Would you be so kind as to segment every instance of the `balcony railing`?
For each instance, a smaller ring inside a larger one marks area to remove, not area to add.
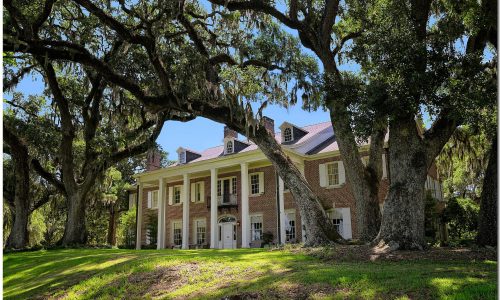
[[[238,206],[237,198],[238,200],[238,198],[236,193],[232,194],[226,194],[218,196],[217,197],[217,206],[220,208],[227,207],[231,207]],[[207,198],[207,208],[210,208],[211,204],[211,199],[209,195]]]
[[[219,207],[224,206],[232,206],[237,205],[237,194],[223,194],[225,195],[218,196],[218,205]]]

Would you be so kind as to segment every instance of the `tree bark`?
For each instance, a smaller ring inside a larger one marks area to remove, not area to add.
[[[14,201],[13,222],[10,234],[6,243],[6,248],[13,249],[21,249],[26,247],[29,241],[28,226],[30,199],[29,157],[28,150],[21,140],[10,131],[6,129],[4,124],[4,141],[9,144],[14,167],[15,178],[14,193]]]
[[[426,156],[425,146],[419,134],[414,120],[410,117],[406,118],[403,117],[390,122],[389,154],[390,188],[384,204],[382,220],[380,231],[374,242],[382,246],[386,245],[393,249],[421,249],[425,248],[424,229],[424,188],[428,167]]]
[[[341,99],[336,99],[335,94],[335,89],[331,88],[326,91],[327,97],[327,106],[330,112],[330,117],[339,149],[344,164],[349,185],[355,199],[358,233],[358,237],[361,241],[370,242],[376,237],[379,231],[381,218],[380,212],[378,192],[382,175],[382,158],[384,142],[386,131],[386,122],[381,122],[376,124],[378,120],[373,121],[375,125],[370,140],[369,157],[369,161],[366,167],[363,164],[352,128],[350,122],[350,118],[348,110]],[[334,68],[330,67],[331,76],[333,76]],[[330,87],[334,87],[333,82]]]
[[[497,154],[498,150],[497,139],[497,135],[496,133],[492,142],[492,147],[490,150],[488,164],[485,176],[483,182],[483,188],[481,198],[478,233],[476,240],[477,244],[484,246],[490,246],[497,247],[497,200],[498,194],[497,187]]]
[[[108,227],[107,240],[107,244],[114,246],[116,246],[116,233],[117,221],[119,212],[116,211],[115,207],[116,203],[111,203],[109,207],[109,216]]]
[[[68,246],[73,246],[84,245],[87,241],[87,235],[85,219],[86,215],[85,210],[85,195],[80,192],[82,191],[77,191],[72,193],[68,193],[67,200],[68,209],[67,212],[67,217],[64,234],[60,242],[61,245]]]

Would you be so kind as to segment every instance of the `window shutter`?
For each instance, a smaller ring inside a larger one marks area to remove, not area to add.
[[[387,172],[386,155],[384,154],[382,154],[382,177],[383,179],[387,178]]]
[[[345,171],[343,161],[338,161],[339,180],[339,185],[340,185],[344,184],[346,180],[345,175]]]
[[[345,239],[352,239],[352,234],[351,219],[351,215],[350,208],[341,208],[343,223],[343,229],[342,227],[343,237]]]
[[[147,198],[147,208],[151,208],[152,206],[152,192],[150,191],[148,191]]]
[[[319,172],[320,186],[322,187],[326,187],[327,185],[327,179],[326,164],[320,164],[319,167]]]
[[[184,187],[184,185],[181,186],[180,195],[180,203],[185,203]]]
[[[195,202],[196,201],[196,197],[195,193],[196,189],[196,184],[198,183],[191,183],[191,190],[190,194],[191,202]]]
[[[205,192],[204,194],[205,183],[203,180],[200,185],[200,197],[201,202],[204,202],[205,200]]]
[[[173,205],[173,188],[171,185],[168,189],[169,194],[168,197],[169,205]]]
[[[264,172],[260,172],[258,173],[259,175],[259,193],[262,194],[264,193]]]

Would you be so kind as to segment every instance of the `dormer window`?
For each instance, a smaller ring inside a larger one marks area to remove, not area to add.
[[[228,142],[227,140],[226,147],[226,154],[230,154],[233,153],[233,141],[229,140]]]
[[[283,134],[284,142],[289,142],[293,140],[292,133],[292,132],[291,128],[287,127],[289,128],[285,128]]]
[[[281,143],[287,145],[289,145],[297,143],[309,132],[292,124],[288,122],[284,122],[279,128],[281,129]]]
[[[180,153],[179,151],[179,163],[183,164],[186,163],[186,153],[185,151],[181,151]]]

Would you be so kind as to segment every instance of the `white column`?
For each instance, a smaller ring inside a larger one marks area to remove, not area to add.
[[[165,191],[164,178],[160,178],[159,180],[158,203],[158,230],[157,245],[157,249],[164,249],[165,247],[165,207],[166,209],[165,200]]]
[[[210,187],[211,187],[210,200],[211,201],[210,206],[211,210],[210,211],[210,248],[218,248],[218,241],[217,237],[218,229],[217,217],[218,219],[217,194],[217,169],[213,168],[212,170],[211,168]]]
[[[283,180],[279,177],[279,187],[278,185],[279,191],[279,204],[280,224],[280,239],[282,244],[285,244],[286,240],[286,227],[285,220],[284,199],[284,184]]]
[[[139,186],[138,198],[137,209],[137,214],[136,218],[137,222],[136,229],[137,227],[136,236],[136,248],[137,250],[141,249],[142,231],[142,211],[143,191],[143,184],[138,184]]]
[[[182,249],[189,249],[189,207],[190,199],[189,195],[190,191],[190,185],[189,174],[184,174],[183,177],[183,200],[182,198],[183,204],[183,218],[182,245]]]
[[[248,248],[250,241],[250,231],[249,208],[249,199],[248,168],[248,163],[241,163],[241,188],[242,218],[241,222],[242,236],[242,248]]]

